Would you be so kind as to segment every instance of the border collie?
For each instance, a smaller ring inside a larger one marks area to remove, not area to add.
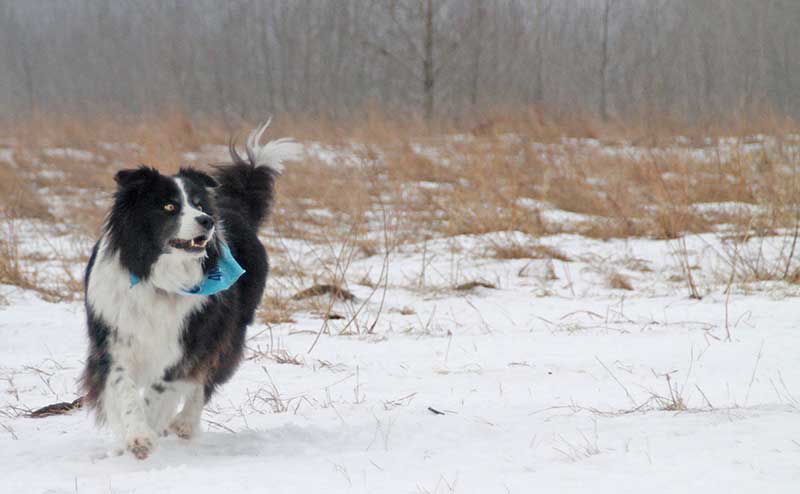
[[[90,347],[82,382],[87,404],[94,409],[99,424],[107,423],[131,454],[142,460],[152,453],[157,437],[171,433],[188,440],[198,431],[202,410],[218,386],[230,379],[242,357],[246,330],[262,297],[268,271],[268,257],[256,234],[261,223],[266,220],[272,203],[274,181],[284,161],[300,159],[302,147],[288,138],[259,144],[268,122],[254,129],[246,141],[246,160],[239,155],[233,141],[229,146],[232,163],[218,166],[211,175],[192,168],[182,168],[175,176],[166,176],[149,167],[119,171],[116,176],[117,189],[99,241],[95,245],[85,273],[85,299]]]

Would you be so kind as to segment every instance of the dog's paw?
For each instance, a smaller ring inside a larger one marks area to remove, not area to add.
[[[137,459],[142,460],[146,459],[150,455],[154,448],[155,444],[155,436],[151,433],[138,433],[140,434],[131,435],[126,441],[126,449],[134,455]]]
[[[180,418],[176,418],[169,426],[169,431],[173,433],[180,438],[186,440],[188,440],[195,436],[196,428],[195,424],[191,423]]]

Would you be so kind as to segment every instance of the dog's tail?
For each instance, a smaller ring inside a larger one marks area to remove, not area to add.
[[[215,177],[219,183],[218,201],[225,201],[224,205],[240,210],[253,225],[258,225],[268,217],[273,201],[275,177],[281,173],[284,161],[299,160],[302,156],[303,148],[298,142],[287,138],[270,141],[263,145],[259,144],[262,135],[270,124],[270,119],[254,129],[248,136],[245,147],[246,159],[241,157],[236,149],[236,141],[232,138],[229,144],[229,152],[232,160],[231,164],[218,166]]]

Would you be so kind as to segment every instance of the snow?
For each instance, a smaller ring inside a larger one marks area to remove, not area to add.
[[[142,146],[134,143],[126,143],[106,142],[102,142],[98,144],[102,148],[108,151],[140,151],[143,149]]]
[[[759,281],[726,288],[731,265],[721,234],[686,236],[685,247],[702,300],[689,299],[678,242],[643,239],[594,240],[570,233],[536,238],[516,231],[433,239],[423,244],[404,244],[389,254],[388,272],[383,275],[384,253],[353,258],[345,275],[356,301],[334,303],[333,311],[345,319],[324,321],[310,307],[297,310],[293,323],[267,325],[258,321],[249,328],[247,360],[205,409],[203,435],[190,442],[165,437],[148,461],[109,454],[116,445],[108,430],[98,429],[85,411],[40,419],[26,418],[23,411],[74,398],[87,344],[81,302],[48,303],[32,292],[0,284],[0,493],[78,493],[417,492],[441,493],[534,492],[581,493],[701,492],[705,493],[796,492],[800,473],[800,332],[800,287],[778,281]],[[65,267],[50,259],[58,252],[79,259],[88,253],[89,244],[65,230],[54,230],[43,243],[41,234],[56,226],[26,220],[12,225],[22,253],[38,258],[43,279]],[[263,233],[275,265],[288,264],[305,273],[324,273],[328,252],[340,252],[342,245],[320,247]],[[489,246],[508,244],[556,249],[565,259],[492,259]],[[753,238],[739,248],[743,260],[751,249],[762,259],[777,259],[792,232],[777,232],[771,237]],[[566,223],[593,219],[530,198],[519,205],[540,212],[547,221]],[[277,271],[268,281],[268,292],[288,297],[297,291],[296,280]],[[701,213],[732,212],[753,206],[741,203],[695,204]],[[318,146],[308,152],[331,162],[346,163],[334,149]],[[610,288],[608,278],[616,273],[628,279],[634,291]],[[482,281],[496,288],[455,289],[471,281]],[[423,182],[417,186],[433,191],[447,184]],[[308,211],[319,218],[333,214],[325,208]],[[80,262],[70,266],[80,277]]]
[[[183,159],[187,162],[194,163],[212,163],[223,162],[229,159],[229,152],[227,146],[215,145],[203,145],[199,151],[195,152],[187,152],[182,154]],[[239,152],[244,153],[244,150]]]
[[[565,234],[539,240],[576,259],[600,258],[615,270],[635,252],[653,271],[628,271],[638,291],[628,294],[604,287],[590,261],[558,262],[549,294],[536,296],[536,281],[518,275],[524,266],[552,261],[477,259],[453,272],[447,246],[475,251],[485,237],[465,236],[430,243],[424,290],[413,290],[409,281],[421,277],[422,255],[411,248],[392,259],[385,309],[378,315],[378,300],[369,302],[361,322],[379,319],[374,334],[336,336],[347,321],[330,321],[332,329],[308,352],[323,322],[309,314],[299,314],[295,324],[250,327],[249,358],[207,409],[204,435],[191,443],[165,438],[152,458],[142,463],[129,456],[107,456],[114,444],[107,431],[97,430],[85,412],[36,420],[14,415],[13,410],[73,399],[85,349],[83,313],[79,303],[48,304],[27,291],[1,290],[11,300],[0,312],[0,371],[4,384],[0,458],[6,492],[285,492],[452,492],[529,492],[533,485],[547,491],[576,492],[641,492],[642,485],[661,493],[672,486],[707,492],[794,492],[800,455],[797,391],[800,381],[798,361],[800,306],[789,299],[762,294],[733,294],[727,304],[732,342],[725,341],[726,297],[715,287],[702,301],[688,299],[680,287],[664,280],[670,269],[669,243],[640,240],[599,242]],[[461,293],[442,289],[480,274],[499,288]],[[380,256],[355,261],[351,278],[356,279],[381,262]],[[670,385],[682,396],[688,410],[666,410]],[[300,365],[282,364],[264,356],[270,349],[298,357]],[[359,302],[369,298],[370,288],[352,285]],[[336,309],[348,314],[354,309],[338,303]]]
[[[761,206],[739,202],[727,201],[729,202],[716,202],[696,203],[692,205],[692,209],[700,213],[719,213],[731,215],[744,214],[750,214],[765,213],[765,207]]]
[[[9,148],[0,148],[0,162],[4,162],[13,165],[14,163],[14,150]]]
[[[363,161],[360,156],[367,152],[367,148],[363,144],[357,143],[350,143],[346,146],[335,146],[323,144],[318,142],[311,141],[303,143],[306,155],[314,158],[327,165],[350,167],[357,167],[362,165]]]
[[[79,161],[91,161],[97,158],[93,153],[83,150],[68,148],[48,148],[43,150],[43,154],[52,158],[62,158],[71,159]]]

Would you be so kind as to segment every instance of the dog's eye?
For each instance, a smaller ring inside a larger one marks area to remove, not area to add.
[[[203,205],[198,202],[199,203],[195,203],[195,207],[200,211],[204,211]]]
[[[166,203],[163,207],[164,210],[168,212],[175,212],[176,208],[174,204],[170,203]]]

